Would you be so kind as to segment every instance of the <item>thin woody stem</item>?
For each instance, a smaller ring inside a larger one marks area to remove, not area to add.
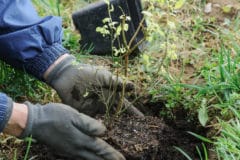
[[[130,48],[133,42],[133,41],[136,37],[140,30],[143,26],[143,21],[144,23],[145,18],[142,18],[142,19],[139,24],[137,29],[133,36],[129,42],[128,47]]]

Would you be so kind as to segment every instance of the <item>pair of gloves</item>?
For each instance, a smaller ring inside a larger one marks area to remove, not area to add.
[[[46,82],[56,90],[64,104],[54,103],[43,105],[34,105],[28,102],[24,103],[28,106],[28,116],[27,125],[20,138],[26,137],[30,135],[35,139],[55,149],[57,152],[62,154],[75,160],[81,159],[92,160],[123,160],[125,159],[122,154],[117,151],[104,141],[99,138],[106,130],[105,126],[96,120],[86,115],[94,116],[97,113],[105,111],[106,107],[103,101],[109,99],[114,101],[108,104],[113,104],[119,100],[119,91],[121,91],[123,86],[123,81],[102,68],[97,68],[90,65],[81,64],[77,62],[74,57],[69,56],[55,66],[46,78]],[[127,91],[134,89],[132,84],[127,82],[125,86],[126,90]],[[134,107],[130,107],[133,112],[137,111]]]

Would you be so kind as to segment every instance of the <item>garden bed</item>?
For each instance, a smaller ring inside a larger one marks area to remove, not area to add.
[[[180,160],[186,158],[178,151],[173,147],[175,146],[179,147],[192,157],[197,158],[198,156],[195,147],[200,145],[200,141],[194,137],[188,134],[186,131],[191,130],[191,131],[196,130],[196,127],[187,123],[188,122],[181,121],[175,122],[170,125],[166,124],[163,120],[158,117],[154,116],[147,116],[144,118],[139,118],[124,114],[120,117],[114,119],[116,120],[111,120],[112,124],[108,125],[108,132],[102,138],[118,150],[125,156],[127,160]],[[23,159],[27,148],[27,144],[19,141],[13,138],[10,138],[3,143],[2,143],[0,148],[1,152],[5,155],[6,159],[13,159],[14,155],[14,150],[16,150],[16,154],[18,158]],[[30,152],[29,158],[36,160],[68,160],[65,158],[56,156],[53,151],[46,146],[37,143],[33,143],[31,147]],[[103,116],[98,116],[97,120],[98,119],[103,120]]]

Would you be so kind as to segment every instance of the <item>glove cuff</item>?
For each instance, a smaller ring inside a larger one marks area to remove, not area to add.
[[[5,94],[1,93],[0,94],[0,132],[2,132],[9,120],[12,113],[13,107],[13,103],[12,99]]]
[[[26,127],[19,137],[18,138],[22,139],[27,137],[31,135],[32,134],[32,130],[34,121],[34,114],[35,114],[38,112],[34,109],[37,108],[32,104],[30,102],[26,102],[24,103],[28,108],[28,115]]]
[[[74,62],[76,59],[74,56],[70,55],[68,56],[56,65],[51,71],[46,78],[46,83],[53,87],[53,84],[52,84],[54,80],[60,76],[66,69],[74,64]]]

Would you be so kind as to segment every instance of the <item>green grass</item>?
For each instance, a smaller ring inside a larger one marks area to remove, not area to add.
[[[27,100],[29,100],[35,102],[41,99],[44,103],[44,100],[49,99],[47,100],[52,100],[54,99],[53,95],[54,93],[45,83],[41,82],[33,77],[30,76],[23,71],[22,71],[15,69],[8,65],[3,62],[0,62],[0,83],[1,91],[4,92],[10,96],[15,100],[19,101],[20,102]]]
[[[209,160],[208,155],[208,153],[206,145],[203,143],[202,144],[202,151],[203,149],[202,153],[197,145],[196,148],[196,150],[198,154],[199,158],[199,160]],[[174,146],[174,148],[178,151],[183,155],[184,155],[184,157],[188,160],[194,160],[194,158],[192,158],[182,149],[178,147]]]
[[[235,116],[234,118],[227,122],[222,120],[218,120],[220,121],[221,128],[222,126],[221,135],[218,137],[216,137],[216,143],[215,141],[216,149],[218,156],[225,160],[235,160],[240,159],[240,143],[239,145],[240,139],[240,113],[239,109],[236,109],[231,107],[230,109],[231,109]]]

